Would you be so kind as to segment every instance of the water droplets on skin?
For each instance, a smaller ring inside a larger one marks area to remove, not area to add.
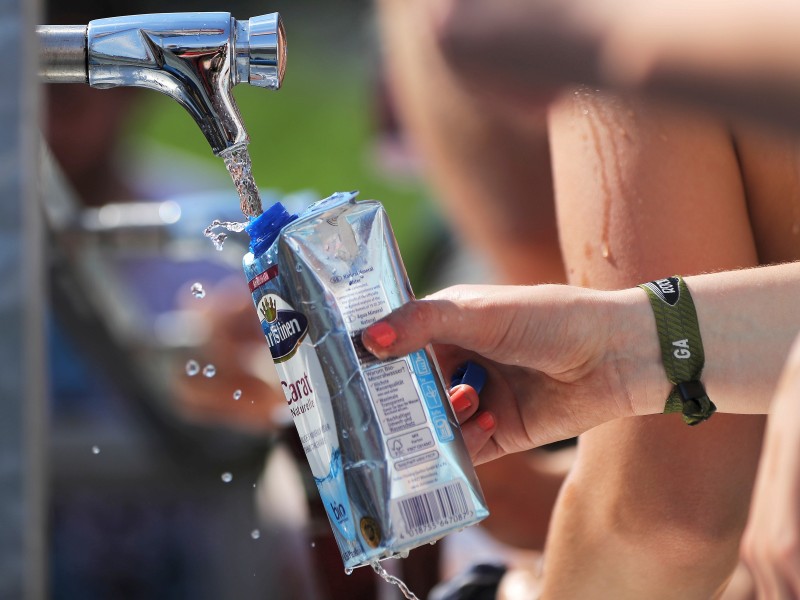
[[[204,229],[203,234],[212,241],[216,250],[223,251],[224,243],[228,236],[226,232],[215,232],[216,229],[223,229],[229,232],[239,233],[242,232],[247,224],[247,222],[221,221],[215,218],[209,226]]]
[[[197,299],[201,299],[205,298],[206,294],[202,284],[198,282],[194,282],[191,287],[191,292],[193,296]]]
[[[253,529],[250,534],[251,538],[255,540],[259,539],[261,535],[259,530],[257,529]]]
[[[92,446],[92,453],[96,455],[100,453],[100,449],[97,445],[93,445],[95,446]]]
[[[216,367],[212,364],[207,364],[203,369],[203,375],[208,378],[213,378],[216,374]]]
[[[185,369],[187,375],[191,377],[197,375],[200,371],[200,366],[198,362],[194,360],[189,360],[186,364]]]
[[[249,217],[256,217],[263,212],[260,195],[252,175],[252,162],[246,145],[239,145],[222,152],[220,155],[223,159],[240,197],[240,207],[243,214]]]
[[[228,472],[224,472],[221,476],[221,480],[225,483],[229,483],[232,481],[233,477],[232,473]]]
[[[233,392],[233,399],[238,401],[240,399],[242,395],[242,391],[239,389],[238,389]]]
[[[408,600],[420,600],[408,587],[402,580],[395,576],[390,574],[377,562],[370,563],[374,572],[387,582],[397,586],[403,595]]]

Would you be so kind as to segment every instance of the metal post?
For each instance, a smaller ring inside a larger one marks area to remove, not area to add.
[[[4,84],[0,89],[0,243],[0,598],[44,599],[47,592],[44,533],[45,441],[45,367],[43,347],[44,295],[41,226],[36,194],[39,95],[36,78],[38,72],[36,38],[33,32],[39,13],[39,0],[0,0],[0,55],[4,56],[3,69]]]

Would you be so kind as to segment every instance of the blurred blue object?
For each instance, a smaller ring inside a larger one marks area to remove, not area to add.
[[[480,394],[486,382],[487,376],[487,372],[484,367],[472,361],[468,361],[457,368],[451,379],[451,387],[463,384],[470,385],[479,394]]]

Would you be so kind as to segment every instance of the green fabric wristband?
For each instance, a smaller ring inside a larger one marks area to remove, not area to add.
[[[704,352],[694,302],[684,281],[679,275],[646,283],[639,286],[647,292],[656,322],[663,362],[669,380],[675,387],[668,397],[663,413],[680,412],[688,425],[696,425],[709,418],[716,410],[716,406],[708,397],[700,378],[704,364]]]

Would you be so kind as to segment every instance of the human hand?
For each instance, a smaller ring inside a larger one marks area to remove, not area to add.
[[[547,285],[530,287],[498,286],[455,286],[422,300],[410,302],[364,331],[363,338],[366,347],[381,359],[404,355],[432,343],[438,344],[436,352],[446,379],[464,360],[472,360],[487,368],[488,381],[480,397],[468,386],[456,386],[450,398],[462,426],[464,439],[476,464],[573,436],[611,419],[654,411],[647,406],[662,406],[670,387],[663,373],[654,322],[645,294],[640,290],[602,292],[573,287]],[[654,394],[660,399],[654,404],[645,400]]]
[[[249,295],[238,277],[221,282],[207,290],[207,296],[201,301],[191,299],[184,301],[182,308],[195,314],[195,320],[208,328],[204,342],[184,358],[197,361],[201,369],[212,364],[216,372],[212,378],[199,373],[190,377],[185,371],[185,360],[178,361],[172,381],[173,398],[177,412],[189,421],[222,426],[257,434],[268,432],[275,428],[283,411],[287,420],[290,416],[285,408],[285,398]]]
[[[771,409],[748,522],[741,548],[742,558],[753,577],[757,591],[757,597],[771,600],[800,598],[800,499],[800,412],[797,407],[800,396],[800,336],[796,342],[786,365]]]

